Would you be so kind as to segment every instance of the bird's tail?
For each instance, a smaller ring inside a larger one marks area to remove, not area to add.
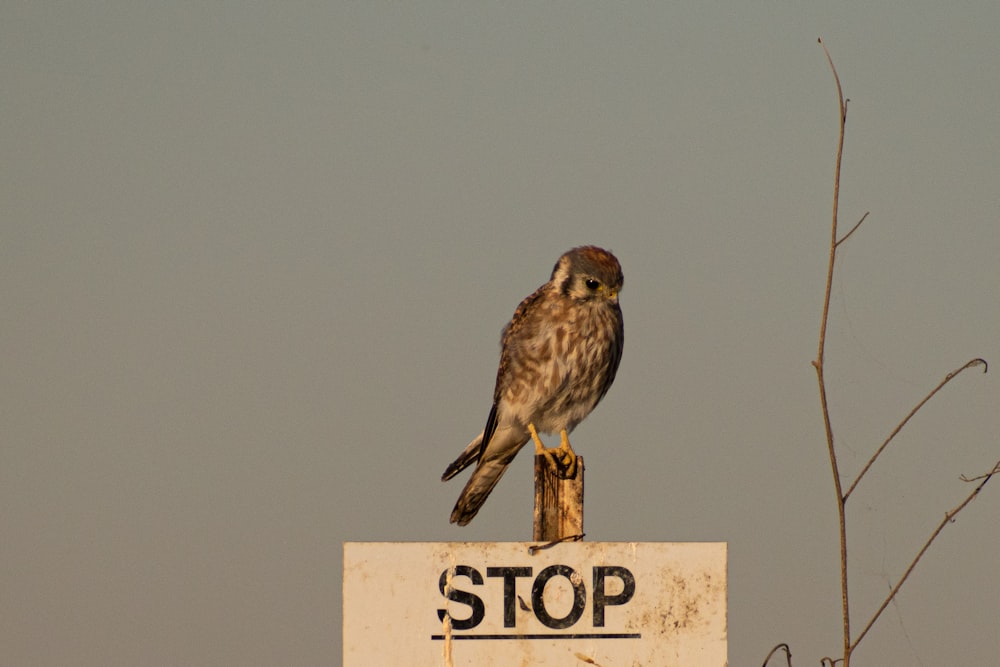
[[[442,481],[449,480],[470,465],[478,461],[480,457],[482,449],[482,445],[483,433],[480,433],[466,448],[459,456],[459,457],[448,466],[442,476]]]
[[[494,431],[487,448],[482,441],[483,434],[478,435],[445,471],[441,480],[450,479],[467,467],[475,463],[476,467],[461,493],[451,514],[450,521],[463,526],[469,523],[475,516],[518,452],[529,440],[519,429],[505,428]]]
[[[507,469],[512,457],[508,458],[481,461],[471,476],[458,499],[450,517],[450,522],[463,526],[468,524],[475,516],[493,489]]]

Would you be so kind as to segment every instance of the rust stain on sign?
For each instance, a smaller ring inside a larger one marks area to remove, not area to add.
[[[719,600],[725,596],[725,584],[719,581],[713,581],[712,573],[702,573],[693,577],[667,569],[663,572],[662,581],[663,603],[660,608],[640,621],[647,629],[654,629],[662,634],[674,634],[686,630],[691,630],[715,621],[713,616],[706,616],[705,609],[709,609],[713,615],[718,607]]]

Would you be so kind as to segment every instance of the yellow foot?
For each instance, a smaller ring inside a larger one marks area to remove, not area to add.
[[[566,479],[575,477],[577,470],[577,455],[570,445],[566,430],[560,431],[561,441],[560,446],[553,448],[545,448],[538,435],[534,425],[529,423],[528,428],[536,447],[536,456],[543,456],[548,462],[551,469],[562,478]]]

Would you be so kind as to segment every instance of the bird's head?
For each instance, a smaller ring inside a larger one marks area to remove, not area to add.
[[[614,304],[618,304],[618,295],[623,285],[623,274],[620,264],[615,256],[604,249],[594,246],[581,246],[573,249],[562,255],[554,267],[550,282],[557,287],[560,294],[581,301],[605,300]]]

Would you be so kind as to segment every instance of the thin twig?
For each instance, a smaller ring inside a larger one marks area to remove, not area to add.
[[[827,277],[820,329],[817,359],[813,363],[821,377],[825,348],[825,343],[836,254],[840,178],[846,115],[846,108],[839,78],[829,53],[820,38],[819,43],[822,47],[832,71],[837,87],[840,115],[840,130],[836,157],[832,212],[832,224]],[[830,443],[832,452],[832,433],[828,430],[828,439]],[[824,414],[828,413],[824,401]]]
[[[787,667],[792,667],[791,658],[791,653],[788,644],[781,643],[772,648],[772,649],[766,657],[762,667],[767,667],[770,660],[773,655],[780,650],[784,651],[786,658],[786,663]]]
[[[947,374],[945,378],[910,411],[905,417],[893,430],[862,469],[843,497],[845,503],[863,477],[888,445],[914,415],[936,394],[955,377],[966,369],[980,365],[984,366],[984,374],[988,369],[988,364],[984,359],[976,358],[971,360],[959,368]]]
[[[879,608],[871,618],[867,625],[850,646],[848,650],[853,651],[863,639],[885,609],[892,601],[919,561],[947,524],[954,521],[956,516],[975,498],[994,474],[1000,473],[1000,461],[998,461],[990,472],[975,478],[982,480],[970,494],[957,507],[946,513],[944,517],[905,571],[898,583],[894,586]]]
[[[838,246],[845,241],[858,229],[868,216],[870,212],[865,212],[861,218],[848,233],[843,236],[836,244]]]
[[[562,543],[582,541],[585,536],[584,533],[569,535],[549,542],[537,545],[528,546],[528,554],[533,556],[538,551],[548,549]]]
[[[819,43],[825,54],[834,77],[837,89],[840,115],[839,134],[835,167],[830,245],[827,276],[821,320],[817,357],[813,364],[816,370],[828,449],[837,501],[840,543],[844,667],[849,667],[850,647],[850,621],[847,559],[847,543],[845,505],[835,447],[824,377],[824,364],[825,344],[838,239],[839,192],[847,109],[839,77],[829,52],[820,37]]]
[[[986,478],[992,475],[1000,472],[1000,461],[990,472],[970,478],[964,474],[960,475],[961,481],[966,482],[971,482]]]

